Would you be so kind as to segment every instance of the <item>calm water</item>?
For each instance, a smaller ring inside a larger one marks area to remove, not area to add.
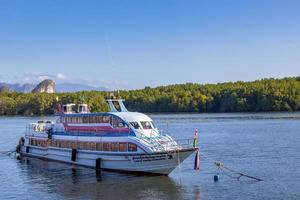
[[[211,158],[201,157],[200,173],[193,170],[193,163],[194,155],[190,157],[167,177],[163,176],[149,177],[103,172],[101,176],[96,176],[94,170],[57,163],[31,159],[20,161],[16,160],[12,154],[3,151],[13,150],[24,129],[25,124],[37,120],[37,118],[11,117],[0,117],[0,199],[116,199],[224,199],[300,199],[300,113],[267,113],[265,114],[192,114],[150,115],[161,129],[167,130],[178,138],[192,137],[195,128],[199,128],[199,144],[202,152]],[[213,175],[218,172],[210,159],[220,160],[226,165],[264,179],[261,183],[243,178],[239,181],[221,173],[219,182],[213,182]]]

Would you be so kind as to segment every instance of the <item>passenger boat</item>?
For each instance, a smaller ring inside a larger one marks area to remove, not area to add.
[[[125,107],[122,99],[107,100],[110,108],[110,112],[96,113],[91,113],[86,104],[69,104],[61,106],[59,110],[55,121],[39,121],[36,123],[31,123],[26,126],[25,136],[20,139],[17,149],[22,157],[34,157],[49,160],[90,167],[100,170],[112,170],[126,172],[148,173],[168,175],[182,162],[197,149],[193,143],[193,139],[177,140],[173,139],[170,135],[162,133],[156,126],[151,118],[143,113],[135,112],[129,112]],[[117,110],[114,104],[119,105]]]

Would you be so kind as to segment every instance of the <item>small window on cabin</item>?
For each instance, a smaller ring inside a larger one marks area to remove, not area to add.
[[[69,141],[65,141],[65,148],[70,148],[70,142]]]
[[[90,142],[90,148],[91,150],[95,150],[96,148],[96,143],[94,142]]]
[[[66,148],[66,141],[61,141],[61,146],[62,148]]]
[[[82,118],[83,123],[88,123],[88,116],[84,116],[82,117],[83,119]]]
[[[102,143],[96,143],[96,150],[98,151],[102,151],[103,150],[102,145]]]
[[[105,123],[109,123],[112,124],[112,117],[110,116],[106,116],[104,120]]]
[[[137,151],[137,145],[129,143],[128,146],[128,151],[133,152]]]
[[[72,123],[72,117],[67,117],[67,121],[68,123]]]
[[[111,151],[113,151],[117,152],[119,149],[119,144],[115,142],[111,144]]]
[[[113,127],[119,128],[123,128],[126,127],[126,124],[120,119],[115,117],[114,119],[113,117]]]
[[[106,142],[104,143],[103,144],[103,151],[111,151],[110,145],[111,147],[110,143]]]
[[[151,125],[149,121],[141,121],[141,126],[142,124],[143,129],[152,129]]]
[[[67,147],[68,148],[73,148],[71,149],[76,148],[76,142],[69,141]]]
[[[81,142],[77,142],[77,148],[79,149],[83,149],[83,143]]]
[[[94,123],[102,123],[102,116],[96,116],[96,122]]]
[[[138,123],[139,122],[130,122],[130,123],[134,128],[135,129],[141,129],[141,128]]]
[[[89,123],[94,123],[94,116],[90,116],[89,119]]]
[[[98,123],[98,116],[94,116],[94,122],[92,123]]]
[[[119,151],[122,152],[126,152],[127,150],[127,143],[119,143]]]
[[[77,117],[72,117],[71,119],[72,123],[77,123]]]

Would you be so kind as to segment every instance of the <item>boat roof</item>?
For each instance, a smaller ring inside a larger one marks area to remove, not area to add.
[[[95,113],[65,113],[65,116],[99,116],[111,115],[116,116],[127,122],[131,122],[148,121],[152,121],[152,119],[148,116],[142,113],[138,112],[129,112],[123,103],[124,99],[108,99],[107,102],[109,103],[110,111],[111,112]],[[113,102],[118,102],[118,103],[120,107],[120,111],[117,110],[113,104]],[[66,104],[70,106],[76,105],[74,104]],[[86,105],[84,104],[79,104],[82,105]]]
[[[132,122],[147,121],[152,121],[152,119],[148,116],[142,113],[136,112],[110,112],[110,114],[115,115],[128,122]]]

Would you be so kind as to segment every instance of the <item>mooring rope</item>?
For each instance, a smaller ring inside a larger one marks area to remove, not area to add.
[[[237,170],[231,168],[224,165],[224,163],[215,160],[206,155],[201,151],[200,150],[200,154],[204,157],[212,161],[214,165],[226,175],[229,177],[236,179],[239,181],[241,177],[244,177],[252,179],[259,181],[263,181],[263,179],[257,177],[251,176],[243,172],[241,172]],[[235,174],[239,175],[237,176],[233,176],[228,173],[229,172]]]
[[[13,153],[16,151],[14,150],[7,150],[5,151],[0,151],[0,154],[4,154]]]

